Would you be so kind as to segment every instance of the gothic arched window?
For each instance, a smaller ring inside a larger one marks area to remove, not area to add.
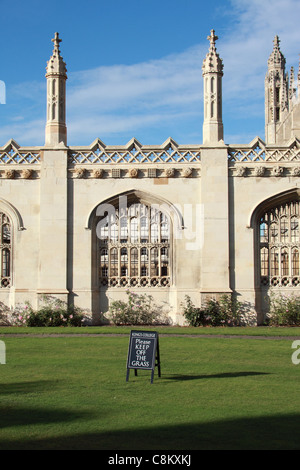
[[[1,265],[1,287],[9,287],[11,284],[11,224],[9,219],[7,215],[1,212],[0,213],[0,222],[1,226],[0,239]]]
[[[300,219],[299,212],[299,201],[295,200],[294,201],[283,203],[266,211],[260,218],[260,228],[259,232],[260,240],[260,272],[261,284],[267,286],[269,285],[274,287],[279,286],[283,287],[286,286],[294,287],[300,285],[299,255],[300,249],[299,223]]]
[[[163,287],[169,286],[170,282],[170,221],[169,216],[157,209],[157,207],[138,202],[134,202],[124,207],[117,207],[110,214],[106,214],[100,221],[100,228],[98,232],[99,243],[100,285],[104,286],[117,287],[131,286],[150,287],[158,286]]]

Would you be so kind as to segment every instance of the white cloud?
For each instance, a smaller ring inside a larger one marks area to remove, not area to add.
[[[120,65],[109,67],[100,67],[96,69],[71,74],[68,95],[68,110],[70,134],[75,136],[80,128],[82,133],[85,129],[88,135],[91,135],[91,129],[99,131],[102,137],[124,131],[134,134],[135,131],[144,127],[175,118],[177,120],[193,113],[199,113],[202,91],[201,69],[202,63],[199,52],[201,48],[195,47],[181,54],[169,56],[159,60],[130,65]]]
[[[197,120],[197,127],[202,119],[202,83],[201,66],[209,45],[203,38],[203,43],[195,46],[180,54],[169,56],[159,60],[127,66],[100,67],[96,69],[72,74],[72,84],[69,90],[69,112],[71,127],[80,127],[78,120],[79,109],[81,115],[82,133],[86,129],[87,134],[96,127],[103,137],[125,130],[133,134],[137,130],[155,123],[163,122],[175,115],[184,122],[193,114]],[[258,0],[232,0],[231,22],[224,36],[217,42],[217,49],[224,63],[223,93],[224,109],[224,120],[239,116],[257,119],[260,115],[257,131],[263,129],[264,109],[264,79],[267,68],[267,60],[272,50],[274,37],[277,33],[282,41],[282,50],[287,58],[287,70],[292,65],[297,66],[299,35],[300,2],[293,0],[266,0],[262,2]],[[230,134],[239,134],[244,139],[247,132],[230,129]],[[195,128],[187,131],[187,140],[194,132]],[[225,132],[230,123],[225,121]]]
[[[41,119],[33,120],[24,119],[23,117],[19,116],[19,119],[17,119],[13,122],[0,127],[0,138],[1,146],[8,142],[12,138],[21,146],[40,146],[44,145],[45,121]]]
[[[281,49],[287,60],[287,71],[292,65],[297,66],[300,39],[299,30],[300,2],[293,0],[264,0],[263,2],[256,0],[250,2],[243,0],[233,0],[232,2],[239,14],[239,20],[233,34],[228,35],[222,48],[226,70],[225,81],[227,76],[232,87],[227,86],[226,92],[230,94],[231,90],[254,94],[258,92],[262,95],[264,85],[263,81],[267,70],[267,60],[272,51],[274,37],[278,34],[281,40]]]
[[[207,31],[199,44],[194,46],[179,54],[170,55],[159,60],[147,61],[131,65],[101,66],[97,68],[69,73],[67,84],[67,107],[68,141],[70,145],[88,144],[98,136],[105,142],[111,138],[117,144],[125,143],[139,132],[145,136],[151,136],[150,128],[155,128],[158,135],[163,135],[159,141],[141,143],[160,144],[170,135],[181,143],[201,143],[202,113],[203,106],[202,95],[202,62],[208,50]],[[292,65],[298,68],[300,1],[296,0],[231,0],[232,7],[229,14],[217,19],[227,21],[227,25],[221,33],[215,32],[221,37],[217,43],[217,49],[224,63],[223,100],[225,136],[240,137],[242,142],[249,142],[264,126],[264,79],[267,68],[267,60],[272,50],[274,35],[279,34],[281,41],[281,49],[287,59],[287,70]],[[38,140],[39,145],[43,139],[45,122],[35,117],[34,123],[26,120],[25,130],[19,122],[8,128],[12,134],[14,130],[24,145],[30,145],[30,138]],[[34,88],[37,92],[31,104],[35,111],[37,104],[45,108],[45,83],[24,87],[21,83],[17,91],[29,101]],[[7,128],[1,128],[0,137],[6,132]],[[171,129],[176,129],[178,135],[172,135]],[[35,137],[43,128],[39,138]],[[126,133],[125,141],[120,141]]]
[[[119,65],[108,67],[100,67],[96,69],[79,72],[70,75],[72,85],[68,95],[69,109],[72,111],[81,106],[88,110],[99,109],[103,112],[126,107],[131,103],[138,107],[144,106],[155,107],[162,104],[168,104],[191,101],[191,90],[199,95],[201,79],[201,67],[202,63],[198,46],[178,55],[173,55],[159,60],[130,65]]]

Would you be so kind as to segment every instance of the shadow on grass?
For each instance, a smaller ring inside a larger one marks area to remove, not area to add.
[[[35,381],[21,382],[7,383],[1,384],[0,395],[25,394],[30,393],[45,392],[49,391],[50,387],[52,390],[54,386],[58,383],[54,381],[43,380],[41,381]]]
[[[70,422],[83,419],[87,420],[92,418],[92,415],[88,413],[84,413],[79,410],[75,412],[71,410],[47,408],[34,408],[30,407],[22,408],[15,405],[7,405],[5,406],[0,406],[0,430],[6,428],[17,426],[41,425]],[[0,433],[0,449],[1,447],[1,431]]]
[[[217,374],[195,375],[184,375],[180,374],[168,376],[163,376],[167,380],[175,380],[179,381],[192,380],[197,380],[214,378],[218,379],[223,378],[233,378],[249,376],[268,375],[270,375],[268,373],[260,372],[237,372],[233,373],[221,373]]]
[[[242,418],[201,423],[155,426],[139,429],[126,429],[112,432],[80,433],[80,425],[76,424],[76,431],[72,434],[55,436],[47,438],[5,439],[0,437],[0,450],[113,450],[117,451],[128,450],[134,451],[143,450],[182,450],[186,451],[203,450],[300,450],[299,436],[300,414],[296,415],[286,415],[264,416],[249,418]],[[56,412],[50,414],[45,410],[48,421],[52,415],[52,421],[71,420],[79,417],[70,413]],[[40,411],[33,411],[30,422],[37,422],[40,418],[43,422],[45,415]],[[14,410],[14,417],[23,413],[28,414],[28,410]]]

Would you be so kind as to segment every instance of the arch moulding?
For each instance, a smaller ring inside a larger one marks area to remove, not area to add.
[[[0,198],[0,210],[3,210],[7,215],[11,217],[18,231],[26,230],[23,223],[23,220],[18,210],[10,203],[4,199]]]
[[[86,220],[85,229],[90,230],[92,226],[92,221],[95,214],[98,208],[102,205],[105,212],[105,205],[118,206],[121,197],[127,198],[127,202],[134,201],[136,198],[139,202],[150,205],[152,204],[159,208],[170,216],[171,220],[176,221],[178,231],[184,229],[184,222],[182,214],[178,207],[177,207],[167,200],[163,198],[154,195],[150,193],[139,190],[130,190],[120,193],[116,194],[100,202],[95,206],[90,211]]]
[[[289,189],[265,198],[255,206],[250,215],[248,221],[247,228],[254,228],[256,219],[262,212],[267,210],[283,202],[287,202],[295,198],[300,199],[300,188],[296,187],[295,188]]]

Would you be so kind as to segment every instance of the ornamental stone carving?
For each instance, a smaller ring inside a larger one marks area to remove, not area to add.
[[[291,170],[293,171],[291,172],[293,176],[300,176],[300,167],[295,167]]]
[[[190,177],[192,174],[192,168],[187,168],[183,170],[183,176],[186,178]]]
[[[23,170],[22,173],[22,177],[25,179],[29,179],[31,178],[33,174],[33,170],[31,169],[25,169],[27,170]]]
[[[132,178],[137,178],[138,174],[138,170],[135,168],[133,168],[129,170],[129,176]]]
[[[175,170],[173,168],[169,168],[165,170],[165,173],[166,177],[173,177],[175,173]]]
[[[93,177],[96,178],[102,178],[104,173],[103,169],[96,169],[98,170],[94,170],[93,173]]]
[[[284,169],[282,168],[284,167],[276,166],[272,169],[271,174],[273,176],[278,177],[283,176]]]
[[[14,179],[15,175],[15,171],[11,169],[7,170],[4,173],[4,177],[8,179]]]
[[[85,173],[85,169],[83,168],[77,168],[75,171],[76,177],[79,178],[79,179],[84,177]]]
[[[245,176],[246,172],[246,167],[242,166],[238,167],[236,171],[236,175],[239,177],[241,177]]]
[[[265,167],[261,166],[259,166],[255,168],[254,173],[255,176],[260,177],[264,176],[265,172]]]

